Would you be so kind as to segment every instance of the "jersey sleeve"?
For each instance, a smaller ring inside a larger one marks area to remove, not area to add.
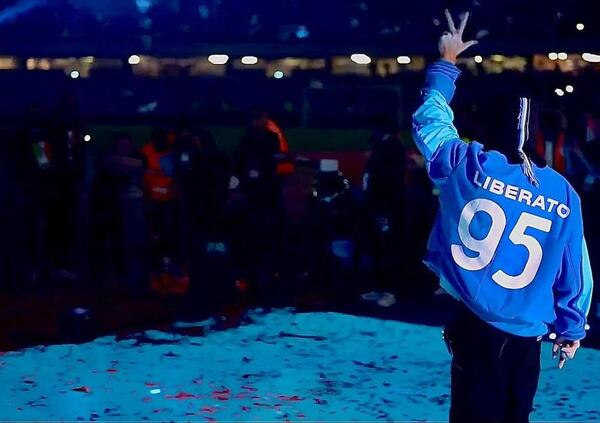
[[[554,288],[555,310],[556,314],[555,329],[559,336],[571,341],[583,339],[585,335],[586,321],[590,309],[593,285],[593,281],[588,251],[585,239],[583,235],[583,226],[580,213],[571,217],[580,219],[574,222],[576,226],[564,251],[560,270]]]
[[[452,171],[466,154],[467,144],[461,141],[453,122],[454,116],[449,104],[454,94],[456,78],[461,74],[457,67],[448,62],[441,60],[434,63],[427,71],[425,88],[422,90],[423,102],[413,116],[413,137],[418,149],[425,158],[428,172],[431,178],[438,186],[443,184]]]

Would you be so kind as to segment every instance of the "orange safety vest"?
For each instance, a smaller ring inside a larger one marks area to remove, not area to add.
[[[286,137],[281,129],[273,120],[269,119],[267,122],[267,130],[271,131],[277,136],[279,143],[279,152],[285,154],[289,152],[289,145]],[[276,173],[279,175],[288,175],[293,173],[295,168],[293,163],[289,160],[283,160],[278,162],[276,166]]]
[[[169,149],[163,152],[157,151],[152,143],[150,142],[142,147],[141,152],[146,160],[146,170],[143,176],[143,182],[146,193],[152,201],[162,202],[174,199],[176,195],[175,181],[173,177],[166,175],[161,165],[161,159],[173,154]]]

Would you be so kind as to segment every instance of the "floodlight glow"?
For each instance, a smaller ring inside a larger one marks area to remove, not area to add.
[[[584,30],[585,26],[583,23],[578,23],[576,24],[576,28],[579,32],[580,31]]]
[[[72,79],[76,79],[79,78],[80,74],[79,71],[75,70],[73,70],[70,72],[70,76]]]
[[[565,95],[564,94],[564,91],[562,89],[558,88],[556,88],[555,91],[556,95],[561,96]]]
[[[411,58],[408,56],[398,56],[397,58],[397,62],[400,64],[407,64],[411,63]]]
[[[227,63],[229,59],[229,56],[225,54],[215,54],[208,56],[208,60],[211,64],[216,65],[223,65]]]
[[[474,61],[479,64],[483,62],[483,60],[482,56],[478,55],[477,54],[474,58]]]
[[[273,77],[276,79],[282,79],[285,75],[283,71],[279,70],[278,70],[274,72]]]
[[[582,59],[588,62],[593,63],[599,63],[600,61],[600,56],[599,54],[587,53],[583,53],[582,55]]]
[[[258,58],[255,56],[245,56],[241,58],[241,63],[245,65],[254,65],[258,63]]]
[[[559,60],[565,60],[569,57],[568,56],[566,52],[560,52],[559,54],[558,52],[558,56],[557,54]]]
[[[372,60],[371,59],[368,55],[360,53],[355,53],[350,56],[350,58],[354,63],[362,65],[370,64]]]
[[[133,54],[135,55],[131,55],[128,59],[128,63],[131,65],[136,65],[140,63],[141,61],[141,60],[140,56]]]
[[[548,54],[548,58],[553,61],[558,59],[558,54],[556,52],[552,52]]]
[[[571,85],[566,85],[565,90],[566,92],[571,93],[574,91],[574,87]]]

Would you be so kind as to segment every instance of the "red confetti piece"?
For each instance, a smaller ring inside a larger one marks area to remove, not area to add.
[[[206,406],[201,409],[202,412],[207,413],[213,414],[214,413],[218,410],[217,407],[211,406]]]
[[[80,392],[89,393],[91,392],[91,388],[90,388],[86,386],[82,386],[71,389],[74,391]]]
[[[226,388],[227,389],[213,391],[212,396],[214,399],[222,401],[226,401],[230,399],[231,392],[230,390]]]
[[[150,397],[145,397],[141,400],[146,403],[153,401],[152,400],[152,398]]]
[[[296,395],[290,396],[282,395],[278,395],[279,399],[286,401],[301,401],[302,399],[302,398]]]
[[[175,395],[166,395],[165,398],[168,399],[174,399],[181,400],[186,399],[195,398],[197,397],[193,394],[192,394],[185,392],[180,392]]]
[[[149,387],[153,387],[158,385],[157,384],[152,382],[145,382],[145,385]]]
[[[259,389],[246,385],[242,386],[242,390],[243,389],[250,391],[256,391]]]
[[[110,368],[105,371],[108,373],[117,373],[118,371],[119,370],[112,368]]]

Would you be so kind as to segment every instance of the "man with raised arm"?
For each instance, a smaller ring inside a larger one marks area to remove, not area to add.
[[[456,301],[457,313],[445,328],[445,339],[452,353],[450,422],[504,422],[511,423],[528,422],[539,378],[541,338],[550,332],[555,333],[553,353],[560,356],[558,366],[562,368],[566,359],[573,358],[586,331],[586,317],[591,303],[592,279],[588,254],[584,237],[579,196],[562,176],[550,168],[536,166],[523,151],[528,135],[529,99],[520,99],[519,123],[513,138],[504,140],[503,152],[488,151],[478,142],[464,143],[453,124],[453,113],[449,106],[455,90],[455,82],[461,73],[455,65],[457,56],[477,42],[461,40],[469,14],[464,15],[457,30],[447,10],[449,29],[438,42],[441,59],[429,67],[423,92],[423,102],[413,117],[414,140],[426,160],[429,175],[440,191],[440,210],[430,237],[425,264],[439,276],[441,285]]]

